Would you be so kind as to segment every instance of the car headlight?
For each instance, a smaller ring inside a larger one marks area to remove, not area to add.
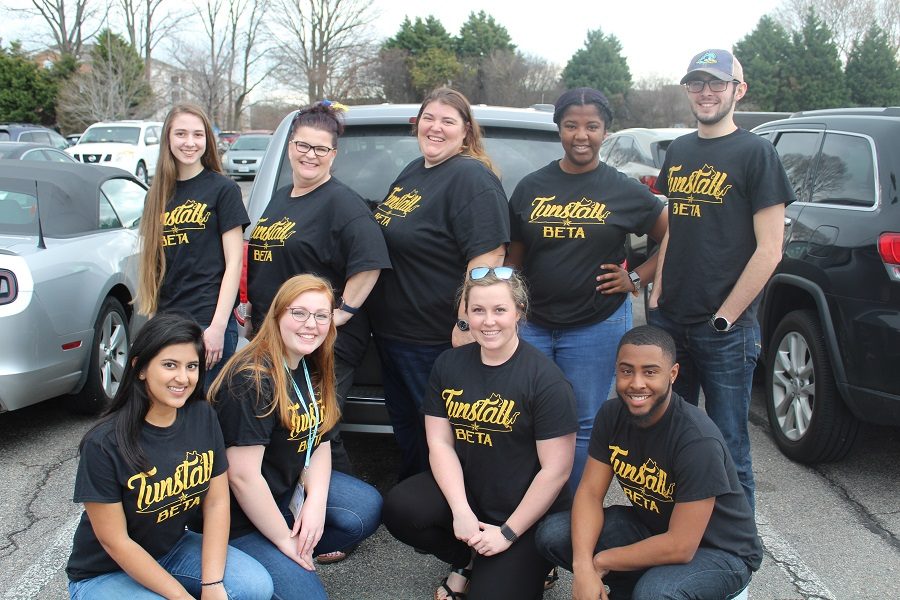
[[[113,162],[121,162],[128,161],[134,158],[135,154],[134,150],[123,150],[113,154]]]

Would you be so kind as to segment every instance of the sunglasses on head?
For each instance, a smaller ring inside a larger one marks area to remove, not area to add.
[[[503,280],[507,280],[511,278],[516,271],[511,267],[501,266],[499,267],[477,267],[472,269],[469,274],[471,280],[476,281],[482,279],[492,273],[499,279]]]

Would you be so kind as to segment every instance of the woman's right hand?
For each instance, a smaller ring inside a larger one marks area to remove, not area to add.
[[[469,544],[471,540],[477,536],[480,532],[478,517],[469,509],[458,514],[454,512],[453,522],[454,536],[458,539]]]

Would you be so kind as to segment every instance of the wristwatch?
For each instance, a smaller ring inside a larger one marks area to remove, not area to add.
[[[359,313],[360,309],[359,307],[355,307],[348,305],[344,302],[343,298],[340,299],[340,304],[338,308],[340,310],[342,310],[352,315],[355,315]]]
[[[639,274],[635,271],[628,272],[628,276],[632,283],[634,287],[634,292],[639,292],[641,285],[641,279]]]
[[[469,324],[466,320],[462,319],[458,319],[456,323],[457,328],[461,331],[465,332],[469,331]]]
[[[724,317],[720,316],[714,314],[710,319],[710,323],[716,331],[721,332],[726,332],[730,330],[734,325]]]
[[[500,531],[506,540],[512,543],[518,540],[518,535],[504,522],[500,527]]]

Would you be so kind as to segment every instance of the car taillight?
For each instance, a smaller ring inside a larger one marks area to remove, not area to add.
[[[656,176],[644,175],[639,178],[640,182],[648,186],[651,192],[655,194],[661,194],[656,187],[657,178]]]
[[[887,270],[889,277],[895,281],[900,281],[900,233],[894,233],[890,232],[881,234],[878,241],[878,248],[880,256]]]
[[[15,276],[11,271],[4,269],[0,269],[0,305],[4,305],[9,304],[16,300],[18,293],[18,284]]]

